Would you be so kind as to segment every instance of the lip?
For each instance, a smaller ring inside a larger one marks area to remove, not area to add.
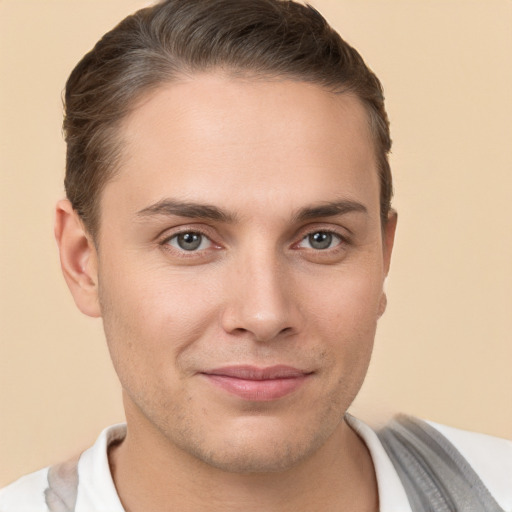
[[[247,365],[229,366],[201,372],[213,385],[241,398],[250,401],[270,401],[285,397],[298,389],[312,373],[300,370],[296,368],[284,365],[277,365],[263,368]]]

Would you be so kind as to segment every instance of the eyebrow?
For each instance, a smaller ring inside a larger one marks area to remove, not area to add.
[[[178,216],[197,219],[207,219],[220,222],[233,223],[235,220],[235,216],[213,205],[182,201],[166,198],[137,212],[137,217],[164,216]]]
[[[294,220],[298,222],[302,222],[318,218],[331,217],[339,215],[343,215],[348,213],[355,212],[367,213],[367,208],[361,203],[350,200],[338,200],[340,201],[325,202],[298,210],[298,211],[294,216]]]
[[[214,221],[229,223],[234,223],[236,220],[236,215],[227,212],[213,205],[183,201],[166,198],[137,212],[137,217],[166,216],[177,216],[198,219],[208,219]],[[294,222],[302,222],[318,218],[332,217],[353,212],[358,212],[367,213],[367,208],[361,203],[349,200],[341,200],[337,201],[325,202],[299,209],[293,216]]]

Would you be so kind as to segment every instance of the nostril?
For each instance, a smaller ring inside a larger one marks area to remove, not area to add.
[[[248,332],[248,329],[242,328],[235,328],[232,332],[232,333],[237,334],[244,334]]]

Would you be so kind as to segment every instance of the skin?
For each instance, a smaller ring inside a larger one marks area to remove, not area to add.
[[[367,449],[342,418],[362,384],[369,363],[378,318],[386,308],[383,282],[388,271],[396,220],[392,214],[385,227],[380,223],[378,174],[366,112],[358,100],[350,95],[335,95],[316,85],[289,81],[244,80],[213,72],[163,86],[142,99],[120,128],[124,149],[119,174],[105,186],[101,200],[101,227],[95,244],[66,200],[58,203],[56,229],[64,274],[79,308],[89,316],[102,316],[109,349],[123,389],[128,428],[127,439],[109,453],[115,484],[126,510],[270,510],[377,510],[378,502],[374,471]],[[260,401],[236,396],[213,384],[205,374],[215,368],[243,364],[260,368],[286,364],[308,374],[301,386],[282,398]],[[197,250],[182,250],[178,233],[196,233],[201,243]],[[310,235],[316,234],[330,243],[321,250]]]

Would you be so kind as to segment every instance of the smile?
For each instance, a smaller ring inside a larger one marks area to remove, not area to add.
[[[202,373],[212,384],[232,394],[236,395],[245,400],[252,401],[270,401],[279,399],[292,393],[298,389],[312,373],[302,371],[292,367],[280,365],[265,368],[261,368],[245,366],[232,366],[215,369]]]

